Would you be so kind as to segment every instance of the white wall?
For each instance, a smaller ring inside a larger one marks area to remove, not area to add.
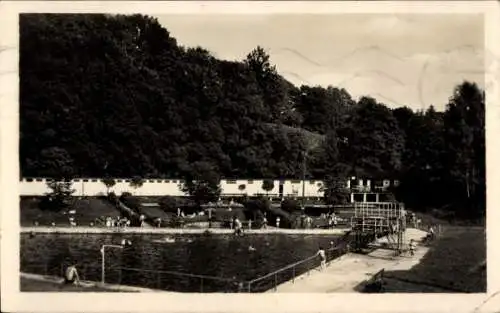
[[[320,189],[323,185],[323,181],[319,180],[308,180],[304,181],[298,180],[288,180],[284,181],[284,185],[283,192],[284,196],[293,196],[302,197],[303,190],[304,188],[304,197],[323,197],[324,193],[323,191],[320,191]]]
[[[279,180],[273,180],[274,184],[274,188],[269,192],[262,189],[264,179],[246,180],[238,179],[236,180],[221,180],[221,184],[222,194],[231,195],[255,195],[260,194],[264,195],[267,194],[271,196],[278,196],[279,190]],[[240,185],[245,185],[245,189],[241,190],[239,188]]]
[[[149,179],[145,180],[142,186],[136,189],[130,187],[130,179],[115,179],[116,185],[109,189],[119,195],[126,191],[138,196],[161,196],[165,195],[180,196],[186,195],[179,189],[180,179]],[[268,192],[262,189],[263,179],[248,180],[239,179],[235,180],[221,180],[222,195],[244,195],[246,194],[250,196],[260,194],[278,197],[280,182],[279,180],[274,180],[274,188]],[[108,192],[106,186],[102,183],[102,179],[94,178],[88,178],[84,179],[74,179],[72,187],[75,191],[74,196],[95,196],[104,195]],[[43,178],[35,178],[29,179],[25,178],[20,181],[20,195],[27,196],[40,196],[51,191],[47,186],[47,180]],[[285,180],[283,186],[283,195],[301,197],[303,185],[301,180]],[[322,180],[305,180],[305,197],[323,197],[324,193],[320,189],[323,184]],[[240,190],[239,185],[245,185],[245,189]]]
[[[183,196],[184,194],[179,187],[180,180],[162,180],[158,179],[154,180],[146,180],[141,187],[135,189],[130,186],[130,179],[116,179],[116,184],[108,190],[114,192],[118,195],[120,195],[124,192],[129,192],[135,195],[142,196],[155,196],[162,195]],[[72,188],[76,191],[72,194],[75,196],[92,196],[107,195],[107,189],[101,179],[93,178],[89,178],[87,179],[76,179],[72,180]],[[47,179],[33,179],[33,181],[28,181],[28,179],[23,179],[20,183],[20,195],[29,196],[39,196],[51,191],[47,186]]]

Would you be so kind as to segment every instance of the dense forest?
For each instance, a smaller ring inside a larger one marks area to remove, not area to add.
[[[63,14],[22,14],[20,20],[20,152],[21,175],[27,177],[148,177],[216,180],[220,178],[302,178],[304,170],[307,178],[325,179],[333,189],[337,180],[347,177],[396,178],[402,182],[395,194],[413,207],[446,207],[468,215],[484,214],[485,201],[485,122],[484,93],[475,83],[464,82],[451,91],[445,112],[437,112],[433,107],[415,112],[406,107],[391,109],[370,96],[355,101],[345,89],[333,87],[294,86],[278,73],[265,49],[257,47],[239,62],[220,60],[201,47],[182,47],[155,18],[139,15]]]

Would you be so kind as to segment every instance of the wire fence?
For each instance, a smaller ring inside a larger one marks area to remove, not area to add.
[[[291,264],[265,275],[244,283],[244,292],[264,292],[270,290],[276,290],[279,285],[290,280],[293,284],[296,278],[304,274],[309,275],[314,270],[319,268],[321,264],[321,260],[317,254],[312,256]],[[345,254],[348,250],[348,245],[341,247],[337,247],[325,250],[326,258],[326,262],[329,262]]]

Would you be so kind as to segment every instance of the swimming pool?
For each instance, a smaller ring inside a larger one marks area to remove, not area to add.
[[[246,282],[313,255],[317,252],[320,245],[327,249],[332,241],[339,239],[337,235],[248,234],[242,237],[218,234],[204,235],[170,235],[104,234],[39,234],[35,235],[21,234],[21,271],[26,272],[60,276],[63,264],[69,259],[77,260],[83,280],[101,281],[101,245],[119,245],[123,238],[130,240],[132,245],[124,249],[106,249],[106,282],[185,292],[235,292],[239,283]],[[263,281],[251,291],[263,291],[270,288],[269,283]],[[311,265],[294,268],[294,276],[309,269]],[[221,280],[199,277],[190,277],[178,273],[202,275],[221,278]],[[290,279],[290,275],[282,275],[278,278],[281,282]],[[166,271],[160,275],[156,271]]]

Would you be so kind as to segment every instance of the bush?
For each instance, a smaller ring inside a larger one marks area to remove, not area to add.
[[[244,212],[244,209],[234,209],[230,211],[226,209],[216,209],[212,211],[212,221],[217,222],[221,222],[224,227],[229,227],[229,225],[232,219],[236,217],[237,218],[241,221],[242,221],[246,220],[246,216]]]
[[[301,211],[301,208],[298,202],[298,201],[291,199],[285,199],[281,204],[281,209],[286,212],[292,213],[297,211]]]
[[[277,217],[280,217],[280,228],[291,228],[295,226],[294,215],[290,214],[279,208],[276,208],[270,207],[268,211],[267,212],[268,221],[269,225],[274,226],[276,222]]]
[[[253,221],[257,223],[261,223],[265,214],[263,213],[268,211],[270,207],[270,202],[269,200],[265,198],[259,197],[260,198],[255,198],[247,201],[243,203],[245,207],[245,215],[247,219],[251,219]]]
[[[115,205],[118,205],[119,198],[118,197],[114,192],[110,192],[108,195],[108,200]]]
[[[177,213],[177,209],[180,208],[186,213],[190,213],[196,210],[193,209],[199,210],[197,209],[199,209],[196,205],[191,199],[183,197],[167,196],[160,198],[159,203],[160,207],[163,211],[168,212]]]
[[[143,214],[141,208],[140,202],[137,198],[130,196],[125,196],[122,194],[121,198],[120,196],[120,201],[129,208],[131,209],[138,214]]]
[[[185,224],[185,223],[184,219],[176,215],[164,223],[166,227],[175,228],[182,228]]]

